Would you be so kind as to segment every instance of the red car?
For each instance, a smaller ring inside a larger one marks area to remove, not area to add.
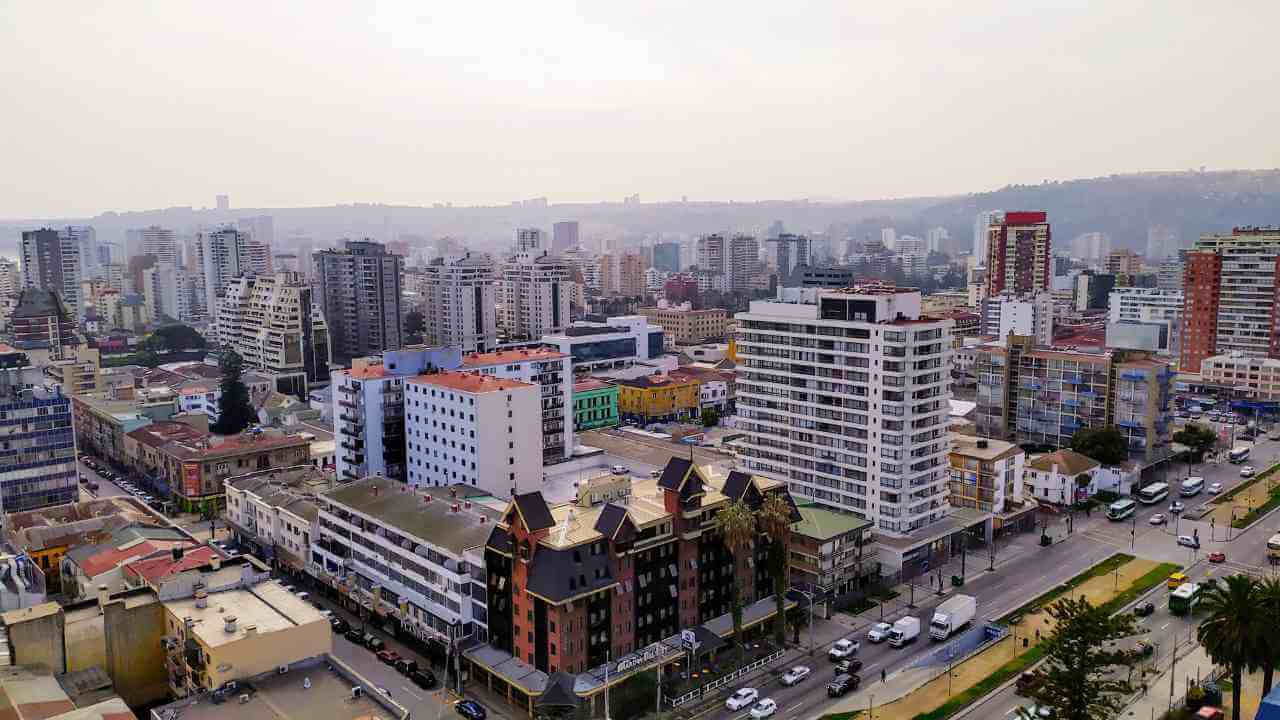
[[[1221,563],[1225,561],[1226,557],[1225,553],[1219,551],[1215,551],[1208,554],[1207,559],[1212,563]]]
[[[387,649],[376,653],[376,657],[385,664],[394,665],[397,661],[401,660],[401,658],[396,651]]]

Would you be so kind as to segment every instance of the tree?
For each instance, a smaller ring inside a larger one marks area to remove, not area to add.
[[[1127,682],[1112,675],[1112,671],[1131,662],[1132,651],[1110,647],[1110,642],[1136,634],[1134,619],[1131,614],[1112,615],[1105,609],[1093,606],[1086,598],[1062,598],[1046,610],[1054,621],[1052,629],[1041,644],[1046,660],[1043,666],[1043,682],[1026,692],[1037,704],[1055,709],[1060,720],[1101,720],[1114,717],[1122,705],[1122,697],[1127,691]]]
[[[404,330],[406,334],[421,334],[425,329],[425,319],[423,313],[417,309],[412,309],[405,315],[404,324]]]
[[[1257,656],[1265,650],[1266,643],[1260,639],[1266,615],[1259,605],[1258,583],[1248,576],[1239,574],[1228,577],[1203,593],[1200,605],[1206,616],[1197,629],[1197,638],[1213,662],[1228,667],[1233,683],[1233,720],[1240,720],[1241,689],[1244,669],[1258,667]]]
[[[153,342],[155,350],[162,351],[176,351],[190,349],[204,349],[207,343],[204,337],[192,327],[181,323],[174,323],[157,328],[144,342]]]
[[[155,368],[160,364],[161,360],[158,354],[152,349],[148,347],[143,347],[135,355],[135,360],[138,365],[150,368]]]
[[[773,581],[773,592],[776,608],[775,623],[775,639],[780,648],[785,646],[785,598],[787,574],[786,569],[788,550],[787,545],[792,528],[791,506],[780,493],[774,492],[766,497],[758,512],[760,529],[770,539],[769,556],[770,575]]]
[[[719,511],[716,516],[717,529],[726,548],[733,558],[734,568],[734,578],[731,584],[731,606],[735,643],[741,656],[744,647],[742,637],[743,605],[741,588],[738,577],[743,558],[751,551],[756,534],[755,517],[749,508],[741,501],[733,501]]]
[[[225,350],[222,355],[220,362],[222,377],[220,386],[219,417],[217,421],[210,429],[214,433],[224,435],[239,433],[257,421],[257,415],[250,404],[249,391],[242,381],[243,369],[243,359],[233,350]]]
[[[1099,429],[1088,428],[1080,429],[1071,439],[1071,450],[1091,458],[1106,466],[1118,465],[1128,459],[1128,452],[1127,443],[1122,433],[1116,427],[1107,427]]]
[[[1198,423],[1190,423],[1183,429],[1173,434],[1173,442],[1188,446],[1195,462],[1202,460],[1204,455],[1217,443],[1218,437],[1212,428]]]
[[[1268,577],[1258,582],[1257,593],[1260,607],[1264,615],[1264,623],[1260,629],[1259,638],[1264,645],[1263,650],[1259,655],[1259,663],[1263,672],[1263,685],[1262,694],[1265,698],[1273,686],[1276,661],[1280,656],[1280,578]]]
[[[720,420],[720,414],[718,410],[712,407],[703,408],[701,415],[701,422],[704,427],[713,427],[719,424]]]

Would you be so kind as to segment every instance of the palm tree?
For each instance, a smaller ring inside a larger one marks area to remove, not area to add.
[[[1225,578],[1225,582],[1209,589],[1202,598],[1201,606],[1208,614],[1197,629],[1197,638],[1214,662],[1228,667],[1232,678],[1233,720],[1240,720],[1241,689],[1244,669],[1255,666],[1260,644],[1257,638],[1266,615],[1258,607],[1258,583],[1246,575],[1234,575]]]
[[[740,657],[744,649],[742,636],[743,608],[742,595],[739,578],[743,558],[750,553],[756,534],[755,517],[748,506],[740,501],[732,501],[717,513],[716,518],[718,531],[726,548],[733,557],[734,571],[731,586],[731,608],[735,641]]]
[[[776,607],[775,624],[775,638],[780,648],[785,646],[785,595],[787,584],[787,550],[792,526],[791,507],[780,493],[770,493],[762,504],[759,513],[759,522],[761,530],[771,540],[770,549],[770,572],[773,582],[773,591]]]
[[[1255,638],[1262,643],[1257,657],[1258,663],[1263,671],[1263,697],[1267,695],[1272,688],[1274,678],[1276,658],[1280,656],[1280,578],[1268,577],[1259,582],[1256,589],[1259,607],[1262,614],[1261,626]]]

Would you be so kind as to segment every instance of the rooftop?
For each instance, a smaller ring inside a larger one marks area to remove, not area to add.
[[[952,453],[981,460],[994,460],[1024,452],[1015,444],[1000,440],[953,434],[951,438],[952,444]]]
[[[127,433],[128,436],[138,442],[148,446],[158,448],[172,442],[189,442],[200,441],[210,436],[208,432],[184,423],[168,421],[159,421]]]
[[[479,367],[502,364],[509,364],[527,361],[548,360],[568,357],[567,355],[551,348],[542,347],[512,350],[506,350],[484,353],[474,353],[464,356],[463,365],[467,367]]]
[[[219,647],[247,638],[249,628],[254,628],[258,635],[265,635],[312,623],[326,622],[319,610],[287,590],[278,581],[270,580],[246,589],[238,588],[208,594],[205,608],[196,607],[197,599],[193,597],[164,601],[165,610],[179,619],[189,618],[194,622],[191,632],[206,647]],[[236,623],[232,632],[225,630],[225,619],[234,617]]]
[[[572,392],[579,393],[608,388],[616,386],[613,381],[592,377],[588,377],[580,381],[575,382]]]
[[[180,558],[175,559],[172,553],[128,563],[124,567],[124,573],[137,577],[150,584],[170,575],[209,564],[214,557],[223,557],[215,548],[208,546],[199,546],[185,551]]]
[[[524,382],[474,373],[468,373],[448,371],[422,375],[408,379],[407,383],[427,385],[458,391],[476,394],[502,391],[512,389],[533,386]]]
[[[665,374],[661,373],[630,379],[616,379],[615,384],[638,388],[649,388],[697,383],[697,379],[691,376],[674,372]]]
[[[389,371],[382,364],[373,364],[360,367],[355,367],[341,371],[341,375],[357,380],[364,380],[379,379],[387,377],[392,377],[395,375]]]
[[[120,698],[113,696],[99,701],[99,694],[81,698],[90,702],[86,706],[78,707],[60,683],[58,678],[42,667],[11,666],[0,668],[0,716],[8,720],[134,720],[135,716]]]
[[[414,488],[403,483],[376,476],[342,485],[324,493],[322,497],[394,528],[403,533],[459,555],[466,549],[483,546],[493,526],[501,517],[500,513],[475,501],[466,507],[468,497],[483,497],[473,489],[464,486],[421,488]],[[456,503],[459,507],[457,511],[452,510]]]
[[[1087,472],[1100,466],[1100,462],[1069,449],[1062,449],[1052,453],[1044,454],[1033,459],[1027,464],[1027,468],[1042,471],[1050,471],[1056,466],[1060,472],[1070,475],[1074,475]]]
[[[873,524],[852,514],[842,513],[811,504],[797,506],[802,519],[793,526],[793,533],[820,540],[826,540],[868,528]]]

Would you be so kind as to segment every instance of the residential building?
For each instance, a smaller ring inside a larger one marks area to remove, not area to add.
[[[699,284],[697,278],[687,273],[682,273],[665,280],[663,287],[663,297],[668,303],[675,304],[697,301],[699,297]]]
[[[497,320],[507,340],[534,340],[545,335],[562,332],[570,321],[570,292],[571,274],[570,265],[562,259],[552,256],[523,253],[502,266],[498,300],[501,305]]]
[[[80,231],[76,228],[69,227],[62,231],[46,228],[23,232],[21,243],[21,269],[24,288],[56,292],[72,320],[78,320],[83,313],[81,305],[80,286],[83,274],[83,267],[80,252]]]
[[[23,286],[21,267],[20,263],[16,262],[9,258],[0,258],[0,296],[6,296],[16,294],[22,290]]]
[[[777,300],[752,302],[749,311],[737,314],[737,427],[747,436],[737,444],[746,469],[787,480],[793,495],[855,514],[874,523],[879,534],[902,537],[947,517],[945,461],[952,361],[951,320],[922,317],[920,291],[876,285],[866,285],[842,290],[807,288],[782,289]]]
[[[686,420],[698,417],[700,413],[700,382],[695,378],[681,374],[672,373],[647,375],[631,379],[618,379],[618,406],[620,417],[643,424]]]
[[[681,248],[679,243],[673,242],[658,242],[653,247],[653,267],[661,271],[672,273],[678,273],[683,269],[680,259]]]
[[[50,593],[61,592],[61,560],[69,550],[132,524],[144,524],[153,517],[131,498],[99,498],[86,501],[55,505],[31,511],[6,511],[3,535],[5,544],[24,556],[40,571],[40,589],[47,588]],[[23,571],[27,569],[19,564],[18,570]],[[28,573],[22,571],[22,577],[29,577]]]
[[[1023,499],[1023,480],[1026,459],[1025,452],[1015,444],[999,440],[957,434],[952,436],[952,446],[948,458],[950,473],[948,502],[955,507],[973,508],[986,512],[998,514],[1005,512],[1007,500],[1019,502]]]
[[[574,423],[575,432],[604,427],[616,427],[619,423],[618,399],[619,389],[616,383],[597,378],[590,377],[575,383],[573,389]]]
[[[281,272],[271,276],[236,278],[227,284],[217,312],[215,324],[217,341],[224,347],[238,352],[247,367],[255,368],[276,378],[276,391],[306,398],[309,383],[328,381],[330,356],[329,332],[323,315],[313,302],[312,289],[298,273]]]
[[[80,345],[74,349],[74,356],[53,364],[48,368],[62,387],[64,393],[70,395],[97,392],[99,388],[99,375],[101,370],[100,349]]]
[[[378,359],[356,358],[351,368],[332,372],[332,396],[336,446],[335,451],[336,472],[340,481],[346,482],[373,475],[378,475],[403,482],[407,480],[404,389],[405,377],[390,370]]]
[[[538,228],[517,228],[513,234],[513,251],[514,255],[527,254],[540,255],[551,249],[544,247],[543,231]]]
[[[541,406],[542,465],[553,464],[571,458],[575,444],[573,420],[573,373],[569,355],[544,347],[526,348],[465,355],[459,369],[465,372],[477,372],[482,375],[524,382],[538,387]]]
[[[177,265],[180,260],[175,232],[171,229],[153,225],[136,231],[140,246],[138,252],[143,255],[154,255],[159,263],[167,263],[171,265]]]
[[[1112,408],[1111,417],[1113,423],[1125,438],[1130,454],[1155,459],[1168,450],[1172,442],[1172,380],[1174,373],[1168,362],[1145,358],[1140,355],[1127,357],[1122,354],[1116,358],[1111,375],[1112,390],[1110,397]]]
[[[167,262],[161,262],[155,266],[142,270],[142,294],[147,303],[149,316],[157,319],[166,317],[183,322],[191,322],[195,316],[191,303],[193,295],[189,275],[185,269]]]
[[[1200,375],[1204,383],[1232,388],[1235,396],[1253,400],[1272,401],[1280,399],[1280,359],[1251,357],[1238,352],[1208,357],[1203,360],[1200,367]]]
[[[618,280],[617,291],[622,295],[628,297],[639,297],[645,295],[646,289],[644,274],[645,266],[640,255],[628,253],[616,257]]]
[[[1097,461],[1067,448],[1033,458],[1026,466],[1024,492],[1026,496],[1044,502],[1063,505],[1086,499],[1092,494],[1091,487],[1096,481],[1095,476],[1101,466]],[[1081,486],[1078,478],[1082,475],[1089,476],[1089,482]]]
[[[1157,271],[1157,287],[1163,290],[1177,291],[1180,295],[1183,289],[1184,269],[1184,261],[1185,251],[1179,251],[1179,258],[1163,260],[1159,265]]]
[[[478,373],[443,371],[410,378],[405,383],[408,483],[417,486],[471,485],[501,497],[509,497],[521,487],[530,488],[541,482],[544,442],[541,427],[526,419],[541,416],[541,390],[537,385]]]
[[[9,315],[9,325],[14,345],[19,350],[35,353],[47,352],[49,357],[56,360],[71,356],[80,341],[76,333],[76,323],[56,291],[29,287],[23,289],[16,306]]]
[[[1020,294],[1051,290],[1052,263],[1050,226],[1045,212],[1022,212],[1008,211],[992,215],[988,228],[988,252],[986,260],[988,294],[996,294],[1007,291]]]
[[[234,534],[237,542],[247,552],[269,564],[279,571],[287,571],[299,576],[306,573],[311,557],[312,540],[318,533],[318,506],[314,498],[277,480],[278,470],[269,470],[230,479],[225,483],[226,503],[223,517]]]
[[[697,266],[699,270],[723,277],[723,291],[745,291],[750,289],[751,278],[758,262],[758,243],[755,237],[737,234],[728,238],[719,234],[701,236],[697,241]]]
[[[727,311],[721,308],[709,308],[695,311],[690,303],[674,304],[664,300],[655,307],[641,307],[636,312],[645,317],[650,323],[661,328],[664,334],[664,339],[669,339],[677,345],[694,344],[726,338],[729,320]]]
[[[229,225],[216,230],[200,232],[196,237],[196,260],[201,271],[204,291],[204,307],[209,314],[214,314],[220,306],[220,302],[232,282],[241,277],[253,277],[267,273],[266,265],[260,256],[260,249],[252,239],[249,232],[239,230]]]
[[[553,224],[551,254],[557,254],[578,247],[580,242],[578,221],[561,221]]]
[[[1108,273],[1129,275],[1139,273],[1142,268],[1142,257],[1132,250],[1124,249],[1116,249],[1108,253],[1103,267]]]
[[[367,239],[360,241],[345,240],[343,250],[323,250],[313,254],[315,302],[321,308],[328,327],[333,356],[348,359],[401,348],[404,343],[401,276],[404,261],[402,257],[388,252],[385,245]]]
[[[985,211],[977,214],[974,221],[972,257],[977,259],[980,264],[985,263],[988,256],[988,246],[989,228],[992,223],[993,216],[997,215],[999,211]]]
[[[1198,372],[1205,357],[1236,352],[1253,357],[1280,357],[1280,323],[1276,314],[1276,295],[1280,288],[1275,279],[1277,267],[1276,257],[1280,247],[1280,227],[1237,227],[1229,234],[1208,234],[1201,237],[1186,255],[1184,278],[1184,325],[1180,369],[1185,372]]]
[[[1156,288],[1121,287],[1113,289],[1109,296],[1108,311],[1108,321],[1112,323],[1131,322],[1164,322],[1173,330],[1179,323],[1184,303],[1183,293],[1179,290],[1171,290]]]
[[[638,362],[654,360],[664,352],[664,328],[650,325],[644,314],[607,317],[603,323],[583,321],[576,322],[556,334],[547,334],[540,339],[542,343],[556,348],[560,352],[570,356],[575,373],[600,369],[628,367]]]
[[[1054,335],[1054,304],[1052,295],[1046,291],[1033,294],[1015,295],[1011,293],[1002,293],[984,298],[979,302],[980,334],[1005,338],[1010,332],[1034,337],[1037,343],[1043,345],[1052,344]]]
[[[470,487],[414,487],[372,476],[317,495],[318,533],[311,546],[311,571],[321,582],[337,590],[344,606],[367,610],[370,618],[393,625],[442,651],[488,640],[488,619],[495,608],[485,589],[484,545],[501,513],[470,499],[479,494]]]
[[[810,240],[807,236],[784,233],[768,240],[772,253],[772,261],[779,277],[779,284],[790,286],[797,270],[807,268],[813,264]]]
[[[194,549],[199,545],[187,532],[175,526],[138,523],[119,528],[107,535],[95,537],[70,549],[62,558],[59,570],[61,578],[60,593],[68,603],[96,597],[99,592],[115,593],[129,588],[124,570],[128,563],[160,557],[168,558],[181,557],[181,553]]]
[[[468,254],[438,258],[424,268],[420,285],[419,299],[425,322],[424,343],[434,346],[458,346],[465,352],[487,352],[497,346],[497,295],[493,263],[486,256]]]
[[[799,275],[799,281],[793,284],[802,287],[836,289],[853,286],[856,282],[856,275],[852,269],[845,267],[803,267]]]
[[[103,394],[80,394],[71,396],[74,433],[79,450],[120,465],[126,463],[125,446],[125,435],[149,424],[154,420],[141,411],[134,399],[113,399]]]
[[[842,513],[814,504],[798,505],[801,520],[792,526],[789,562],[789,568],[793,585],[809,591],[840,598],[861,588],[869,580],[878,577],[878,551],[874,541],[873,528],[870,522],[850,513]]]

